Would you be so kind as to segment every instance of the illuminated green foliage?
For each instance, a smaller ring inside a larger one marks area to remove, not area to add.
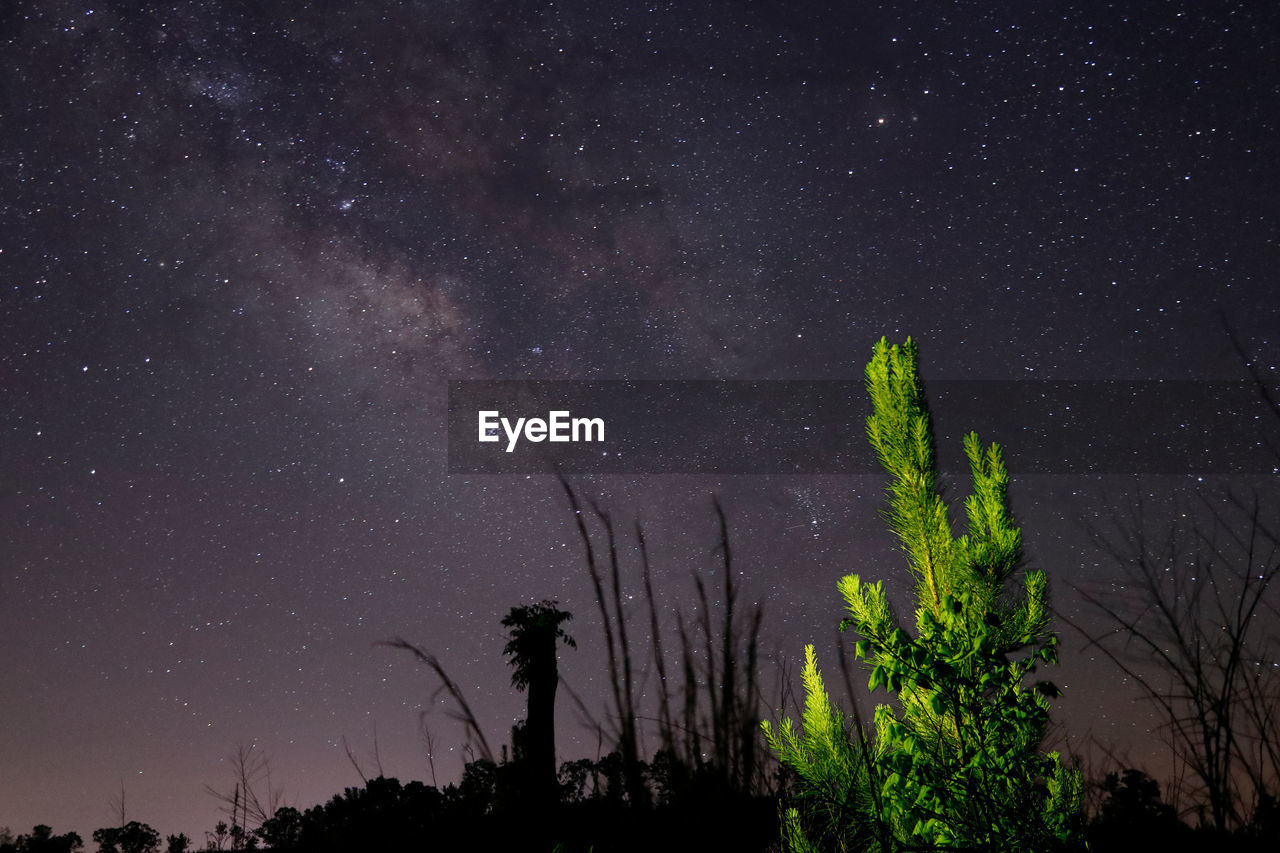
[[[973,484],[966,506],[967,532],[956,538],[938,486],[932,427],[919,379],[917,347],[910,339],[901,347],[880,340],[865,373],[874,411],[867,423],[869,440],[889,476],[887,522],[901,544],[916,583],[915,636],[900,626],[880,582],[866,583],[853,574],[837,583],[849,613],[842,625],[858,634],[854,652],[870,669],[869,688],[891,691],[897,701],[877,707],[871,734],[847,723],[829,701],[810,646],[806,650],[803,733],[785,719],[776,732],[766,721],[765,734],[781,761],[797,774],[796,805],[784,815],[784,844],[791,850],[920,850],[1043,851],[1071,845],[1078,835],[1080,775],[1039,750],[1049,719],[1049,700],[1059,692],[1051,682],[1032,680],[1039,666],[1056,663],[1056,637],[1048,631],[1047,581],[1043,571],[1021,571],[1021,537],[1008,508],[1008,477],[998,445],[983,447],[975,433],[964,438]]]

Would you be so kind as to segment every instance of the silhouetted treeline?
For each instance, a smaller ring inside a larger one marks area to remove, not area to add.
[[[641,767],[650,805],[640,808],[630,801],[622,756],[615,752],[596,760],[565,761],[559,768],[559,800],[553,807],[532,809],[523,794],[517,764],[483,759],[467,764],[461,782],[441,788],[379,776],[304,811],[282,806],[253,833],[221,823],[198,849],[184,836],[169,836],[165,844],[148,825],[131,822],[124,827],[94,831],[95,845],[85,846],[76,832],[57,836],[44,824],[16,837],[0,828],[0,853],[74,853],[85,849],[111,853],[183,853],[194,850],[259,850],[286,853],[332,853],[453,850],[606,851],[769,850],[776,839],[777,799],[766,796],[748,796],[725,789],[720,774],[689,768],[669,752],[661,752]],[[1258,853],[1280,850],[1280,803],[1268,795],[1255,805],[1250,821],[1232,833],[1187,825],[1162,797],[1158,783],[1139,770],[1109,772],[1096,786],[1099,796],[1087,832],[1090,853],[1130,853],[1137,848],[1176,853],[1207,850]]]
[[[92,837],[100,853],[160,853],[161,847],[160,835],[149,825],[135,821],[130,821],[119,827],[103,828],[94,831]],[[7,828],[0,828],[0,853],[74,853],[85,849],[83,841],[77,833],[73,832],[55,836],[48,825],[36,825],[30,834],[25,834],[14,837]],[[187,853],[192,849],[190,840],[185,834],[169,835],[164,848],[165,853]]]
[[[775,837],[776,799],[764,796],[747,796],[725,789],[718,774],[700,773],[663,752],[640,765],[649,803],[635,806],[621,754],[613,752],[597,761],[582,759],[563,763],[559,771],[559,800],[550,806],[539,798],[529,798],[519,763],[476,760],[466,765],[461,781],[441,789],[415,781],[404,784],[393,778],[372,778],[361,788],[349,788],[324,804],[301,811],[291,807],[281,808],[252,835],[253,847],[293,853],[347,853],[351,851],[430,850],[436,849],[605,851],[676,850],[712,847],[748,851],[765,851]]]
[[[1089,850],[1093,853],[1131,853],[1136,849],[1158,850],[1162,853],[1200,853],[1204,851],[1231,851],[1235,853],[1267,853],[1280,849],[1280,806],[1275,797],[1263,794],[1255,805],[1250,819],[1234,831],[1219,830],[1206,821],[1193,828],[1179,818],[1174,806],[1162,798],[1158,782],[1137,769],[1126,769],[1121,772],[1109,772],[1098,785],[1102,800],[1088,827]]]
[[[41,824],[34,827],[30,834],[22,834],[15,837],[11,835],[8,829],[0,829],[0,853],[70,853],[83,848],[83,842],[79,835],[73,832],[62,835],[53,835],[51,827]]]

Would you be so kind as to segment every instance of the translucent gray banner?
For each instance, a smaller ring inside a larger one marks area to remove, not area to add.
[[[590,474],[874,474],[880,471],[864,433],[870,404],[862,381],[497,381],[459,380],[449,382],[448,467],[453,474]],[[956,473],[967,469],[960,441],[972,429],[986,442],[1000,442],[1011,474],[1266,474],[1280,470],[1280,421],[1254,383],[1221,381],[940,381],[927,384],[926,393],[933,417],[940,467]]]

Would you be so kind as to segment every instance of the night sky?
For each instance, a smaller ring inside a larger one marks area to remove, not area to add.
[[[564,679],[600,717],[607,696],[599,617],[566,498],[553,476],[448,475],[444,397],[448,379],[858,379],[877,338],[920,340],[925,379],[1247,379],[1223,317],[1266,377],[1277,369],[1280,310],[1280,12],[1268,2],[579,2],[17,2],[0,3],[0,634],[0,825],[82,833],[117,822],[108,800],[125,789],[128,817],[200,839],[218,818],[205,786],[231,788],[227,757],[245,743],[267,755],[288,802],[304,809],[359,781],[341,739],[371,772],[375,742],[386,774],[430,781],[418,716],[427,709],[440,784],[457,779],[464,737],[428,670],[376,641],[402,636],[436,653],[460,682],[493,743],[506,742],[525,700],[511,688],[500,619],[512,606],[551,597],[573,612],[578,649],[561,653]],[[715,576],[713,491],[728,515],[745,597],[765,602],[765,644],[794,663],[808,641],[832,664],[839,576],[853,570],[905,590],[905,566],[878,515],[882,478],[867,476],[715,477],[577,477],[623,527],[645,522],[665,616],[690,607],[693,572]],[[1016,478],[1011,491],[1032,562],[1050,571],[1059,610],[1087,619],[1071,584],[1106,590],[1118,570],[1080,542],[1125,494],[1191,498],[1223,483],[1275,489],[1274,477],[1199,478],[1191,474],[1136,479],[1121,471]],[[1153,722],[1120,677],[1064,627],[1062,722],[1148,757]],[[563,759],[597,755],[597,737],[561,698],[559,750]],[[1143,430],[1142,412],[1119,412],[1114,429]],[[996,439],[1017,458],[1017,424]]]

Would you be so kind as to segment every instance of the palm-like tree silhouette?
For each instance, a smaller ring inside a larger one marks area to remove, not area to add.
[[[556,651],[558,640],[575,649],[576,641],[560,626],[572,618],[572,613],[560,610],[555,600],[544,600],[536,604],[513,607],[500,623],[510,631],[504,651],[513,667],[512,683],[517,689],[528,693],[528,713],[523,726],[516,729],[513,746],[516,759],[524,765],[528,785],[535,796],[555,800],[556,774],[554,733],[554,703],[559,680]]]

